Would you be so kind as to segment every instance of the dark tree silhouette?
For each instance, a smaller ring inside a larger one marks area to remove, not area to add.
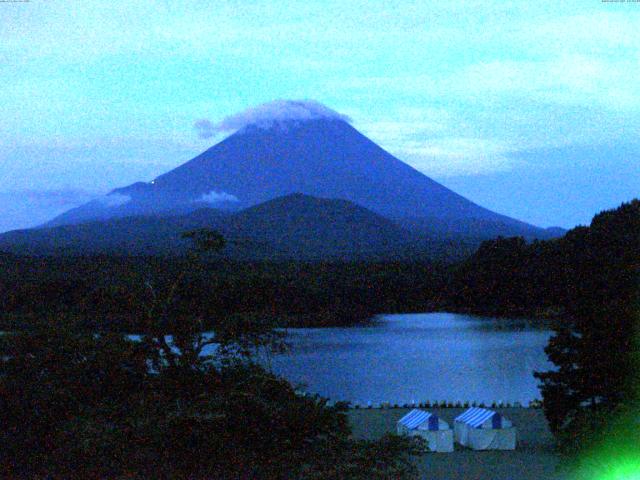
[[[147,328],[135,341],[121,333],[97,332],[68,313],[38,316],[25,328],[0,336],[0,472],[2,478],[92,479],[97,478],[226,479],[253,478],[366,479],[411,478],[416,471],[411,459],[421,444],[392,435],[375,442],[352,440],[343,403],[332,406],[320,397],[300,395],[287,381],[260,367],[254,356],[255,347],[272,347],[280,338],[273,333],[268,322],[215,320],[214,337],[204,334],[198,318],[176,316],[170,307],[183,292],[179,285],[190,282],[191,269],[198,269],[198,254],[184,263],[185,271],[159,289],[150,282],[148,308],[136,308]],[[219,250],[225,244],[217,235],[198,231],[196,245],[206,250]]]
[[[610,414],[633,400],[634,389],[638,384],[637,364],[635,364],[640,321],[638,314],[640,285],[640,201],[636,200],[614,210],[601,213],[594,218],[589,228],[583,228],[570,232],[564,240],[565,269],[569,273],[563,322],[558,326],[545,351],[557,369],[535,374],[541,381],[544,408],[551,427],[567,449],[578,448],[592,432],[602,429]]]

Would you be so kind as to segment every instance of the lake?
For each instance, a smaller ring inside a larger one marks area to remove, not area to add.
[[[288,329],[288,335],[291,351],[270,360],[273,370],[295,383],[305,384],[304,390],[336,400],[347,400],[362,404],[383,402],[402,403],[439,400],[491,402],[496,401],[527,403],[540,397],[533,371],[552,368],[543,351],[552,332],[535,327],[525,320],[509,320],[448,313],[379,315],[369,325],[345,328],[310,328]]]

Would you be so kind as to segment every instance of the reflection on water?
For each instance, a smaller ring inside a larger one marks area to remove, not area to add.
[[[539,396],[536,380],[532,376],[533,370],[545,370],[551,367],[543,351],[551,332],[534,328],[524,321],[487,318],[445,313],[381,315],[371,325],[352,328],[288,329],[288,340],[292,348],[291,352],[271,359],[273,370],[293,382],[306,385],[306,390],[337,400],[348,400],[362,403],[388,401],[400,403],[425,400],[526,402]]]

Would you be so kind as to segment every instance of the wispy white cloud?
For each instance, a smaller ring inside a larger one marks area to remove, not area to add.
[[[613,60],[583,55],[565,55],[539,61],[494,61],[476,64],[463,70],[449,83],[459,97],[472,96],[480,100],[489,96],[506,95],[541,101],[589,106],[596,105],[612,109],[640,109],[640,85],[634,81],[635,73],[640,70],[640,56],[636,59]]]
[[[223,202],[238,202],[239,200],[236,196],[222,191],[217,191],[214,190],[202,195],[199,200],[206,203],[215,204]]]
[[[100,194],[80,189],[66,189],[46,190],[26,189],[16,191],[4,192],[0,192],[0,197],[4,200],[19,198],[38,207],[45,207],[49,208],[62,207],[70,208],[92,200],[101,195]]]
[[[194,128],[197,132],[200,139],[207,139],[213,137],[217,132],[216,125],[208,119],[199,119],[194,122]]]
[[[465,119],[443,108],[431,108],[408,107],[400,109],[393,114],[397,121],[387,120],[356,125],[367,135],[397,157],[427,175],[441,177],[476,174],[508,170],[514,167],[514,161],[507,154],[518,148],[508,142],[480,137],[472,126],[467,124]]]
[[[69,209],[83,204],[98,197],[100,193],[76,189],[43,190],[31,189],[0,191],[0,232],[20,228],[27,228],[40,225]]]
[[[623,58],[598,56],[580,53],[566,53],[535,60],[506,60],[502,59],[482,61],[461,67],[445,75],[432,75],[352,78],[344,83],[345,88],[352,91],[363,90],[416,96],[423,102],[437,102],[446,99],[454,103],[471,102],[479,107],[500,97],[522,99],[562,104],[592,106],[596,105],[614,110],[640,109],[640,84],[635,79],[640,68],[640,49],[637,55],[630,55]]]
[[[105,206],[111,208],[121,206],[131,201],[132,198],[128,195],[117,193],[111,193],[96,199]]]
[[[514,151],[514,147],[505,143],[481,138],[442,138],[444,139],[408,142],[394,153],[418,170],[428,175],[440,178],[452,176],[483,174],[511,170],[516,166],[514,159],[508,155]]]
[[[39,138],[35,135],[30,143],[5,142],[0,145],[0,190],[23,191],[58,191],[81,190],[92,192],[105,192],[142,180],[150,180],[192,158],[201,151],[201,145],[182,144],[165,139],[122,137],[80,138],[55,137],[51,138]]]
[[[385,144],[401,142],[419,137],[423,138],[428,137],[439,136],[453,130],[460,132],[466,130],[464,119],[458,117],[451,112],[443,108],[427,107],[401,107],[388,114],[387,118],[370,119],[354,124],[373,140],[384,139]]]
[[[640,47],[640,31],[637,27],[637,23],[640,13],[636,10],[615,11],[602,9],[596,12],[582,13],[566,16],[560,16],[539,21],[533,20],[525,20],[524,27],[512,31],[507,40],[517,43],[519,47],[540,52],[577,52],[599,54],[614,56],[624,53],[624,49],[630,48],[637,51]]]
[[[494,52],[481,55],[468,55],[469,61],[447,63],[446,68],[399,74],[351,77],[342,83],[343,88],[356,97],[362,92],[369,97],[393,96],[400,99],[400,105],[414,105],[416,117],[408,119],[398,106],[380,121],[355,123],[387,149],[425,173],[439,176],[468,175],[501,171],[518,167],[511,153],[534,148],[556,147],[573,143],[596,144],[628,138],[640,123],[640,86],[635,77],[640,68],[640,10],[617,12],[576,13],[577,9],[572,14],[519,16],[481,36],[468,35],[478,40],[478,47]]]

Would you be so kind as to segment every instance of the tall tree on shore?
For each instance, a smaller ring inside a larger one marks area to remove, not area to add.
[[[545,372],[537,372],[536,377],[541,380],[544,410],[551,428],[557,435],[566,449],[576,449],[588,443],[590,434],[604,426],[612,412],[631,401],[637,381],[635,361],[639,323],[638,315],[640,283],[640,201],[635,200],[614,210],[601,213],[595,216],[590,227],[572,230],[563,240],[565,269],[568,274],[567,296],[563,321],[557,328],[545,351],[556,369]]]

